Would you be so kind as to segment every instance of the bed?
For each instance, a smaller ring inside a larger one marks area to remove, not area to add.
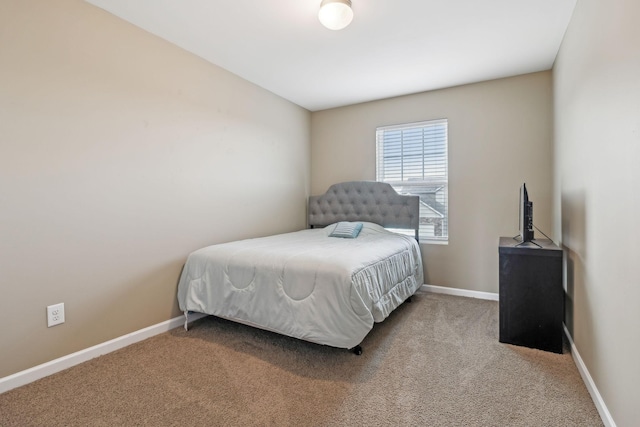
[[[208,314],[315,343],[362,352],[360,344],[375,323],[383,321],[393,310],[413,295],[423,282],[422,260],[418,243],[419,196],[398,195],[389,184],[369,181],[354,181],[332,185],[324,195],[310,196],[308,206],[308,229],[271,236],[213,245],[197,250],[189,255],[178,284],[178,303],[185,316],[185,330],[192,312]],[[406,229],[414,231],[413,235],[401,234],[387,229]]]

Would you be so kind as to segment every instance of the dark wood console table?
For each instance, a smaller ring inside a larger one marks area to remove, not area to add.
[[[540,248],[532,243],[517,246],[519,242],[510,237],[501,237],[499,243],[499,342],[529,347],[562,354],[564,307],[564,291],[562,283],[562,267],[563,251],[551,241],[546,239],[534,239]]]

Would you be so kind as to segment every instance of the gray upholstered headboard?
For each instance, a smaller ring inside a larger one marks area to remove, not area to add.
[[[339,221],[363,221],[375,223],[390,228],[413,229],[417,239],[419,224],[419,196],[400,195],[387,183],[371,181],[352,181],[332,185],[325,194],[309,198],[308,214],[309,218],[309,226],[326,226]]]

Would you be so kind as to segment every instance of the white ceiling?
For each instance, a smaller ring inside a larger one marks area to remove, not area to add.
[[[550,69],[554,61],[577,0],[353,0],[354,19],[350,26],[340,31],[328,30],[319,23],[317,16],[320,0],[85,0],[311,111]]]

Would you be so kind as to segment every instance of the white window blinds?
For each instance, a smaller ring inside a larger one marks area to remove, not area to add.
[[[448,124],[446,118],[416,123],[379,127],[376,132],[377,180],[389,183],[401,194],[420,195],[420,238],[422,242],[429,240],[443,242],[448,242]]]

